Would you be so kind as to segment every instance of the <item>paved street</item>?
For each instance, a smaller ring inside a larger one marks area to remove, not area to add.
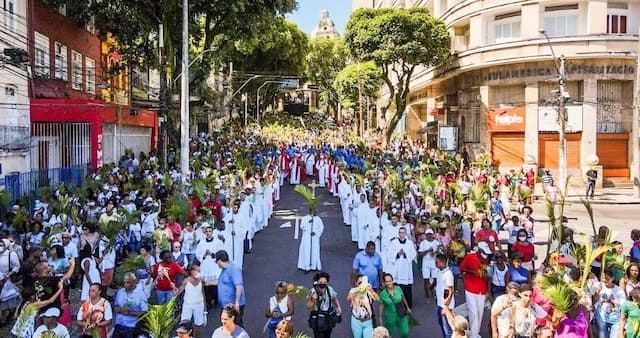
[[[303,285],[307,288],[311,286],[313,273],[305,274],[296,268],[298,253],[298,240],[294,240],[294,228],[280,229],[279,226],[286,221],[295,221],[295,217],[304,215],[308,211],[306,201],[289,186],[285,184],[280,201],[277,205],[268,228],[256,235],[253,252],[245,257],[245,286],[247,293],[247,302],[245,316],[245,327],[252,337],[268,337],[267,333],[262,333],[266,320],[264,313],[269,297],[274,294],[274,286],[277,281],[281,280]],[[330,284],[338,291],[340,304],[346,313],[345,320],[334,329],[332,336],[340,338],[352,336],[349,321],[349,307],[346,301],[346,297],[349,287],[352,257],[357,251],[355,245],[350,241],[350,229],[343,226],[337,198],[330,196],[325,189],[317,189],[319,198],[318,211],[325,224],[325,230],[321,240],[323,269],[331,274]],[[423,300],[422,281],[418,271],[414,271],[414,315],[423,325],[412,329],[412,336],[432,336],[439,328],[435,320],[435,304],[425,304]],[[303,302],[295,300],[296,312],[293,319],[296,331],[305,331],[311,334],[307,324],[308,314]],[[210,314],[204,337],[208,337],[219,324],[218,311]],[[458,304],[462,303],[463,299],[458,299]]]

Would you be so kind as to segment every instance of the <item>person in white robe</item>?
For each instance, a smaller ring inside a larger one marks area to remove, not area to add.
[[[394,282],[401,288],[409,306],[409,308],[412,308],[412,285],[414,281],[413,278],[413,262],[417,254],[414,243],[407,237],[407,228],[401,227],[398,232],[397,238],[393,239],[390,243],[389,247],[386,249],[389,256],[388,261],[391,267],[387,269],[392,275],[394,278]]]
[[[292,185],[296,185],[301,183],[301,180],[302,170],[304,170],[304,166],[303,162],[300,158],[300,154],[296,154],[292,159],[290,163],[290,184]]]
[[[248,251],[252,250],[252,241],[254,237],[255,233],[255,208],[250,198],[248,198],[248,193],[244,190],[240,192],[240,204],[238,213],[243,217],[243,222],[242,226],[246,228],[247,232],[246,240],[248,241]]]
[[[344,225],[349,226],[351,225],[351,212],[350,208],[352,200],[352,191],[350,186],[346,179],[342,177],[338,188],[343,221]]]
[[[375,211],[375,217],[374,226],[368,227],[367,237],[367,241],[372,241],[376,243],[376,252],[382,255],[388,247],[388,241],[384,241],[384,235],[385,229],[388,225],[389,221],[387,213],[376,206]]]
[[[370,233],[375,233],[379,225],[379,220],[376,214],[376,205],[375,200],[369,200],[368,203],[363,202],[361,206],[358,209],[358,216],[357,214],[358,222],[358,247],[360,250],[364,250],[367,242],[370,240]]]
[[[359,187],[359,183],[356,183],[355,189],[353,190],[350,208],[351,212],[351,237],[353,242],[358,242],[359,234],[358,217],[358,213],[361,205],[364,204],[366,205],[366,195],[363,190]]]
[[[325,155],[321,153],[319,159],[316,164],[316,168],[318,171],[318,182],[319,186],[323,188],[327,185],[328,175],[329,163]]]
[[[216,252],[222,249],[224,245],[223,242],[214,236],[214,228],[205,222],[202,227],[206,235],[204,239],[198,243],[195,253],[196,257],[195,257],[200,263],[200,275],[204,285],[207,307],[214,303],[217,298],[217,286],[219,277],[222,269],[216,264],[215,257]]]
[[[390,256],[387,254],[390,247],[390,242],[398,237],[399,230],[401,227],[398,215],[392,215],[390,222],[385,222],[383,217],[382,239],[381,237],[382,252],[381,254],[383,261],[383,267],[385,267],[385,272],[390,273],[392,272],[386,269],[391,266],[390,262],[386,259]]]
[[[307,176],[313,176],[313,172],[315,164],[315,154],[314,154],[312,149],[308,149],[304,156],[305,171]]]
[[[302,233],[299,249],[298,263],[297,267],[302,270],[306,271],[317,270],[322,270],[322,267],[320,253],[320,239],[324,230],[324,225],[322,219],[316,215],[315,211],[312,209],[309,214],[303,217],[300,222],[300,229]]]
[[[224,220],[226,232],[230,235],[230,241],[228,245],[229,251],[228,250],[230,261],[234,263],[242,268],[244,257],[244,241],[248,238],[249,232],[249,220],[246,214],[241,211],[241,205],[239,201],[237,201],[232,208],[232,212],[228,214],[226,219]]]

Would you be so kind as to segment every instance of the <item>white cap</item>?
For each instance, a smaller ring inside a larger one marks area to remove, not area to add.
[[[429,228],[425,231],[425,234],[432,234],[433,236],[434,232],[433,229]]]
[[[481,251],[487,255],[491,254],[492,252],[487,242],[481,241],[477,243],[477,247],[480,252]]]
[[[144,200],[144,204],[148,203],[153,202],[153,198],[149,197],[148,197]]]
[[[60,310],[57,308],[54,307],[47,309],[44,313],[40,314],[39,318],[40,317],[59,317],[60,315]]]

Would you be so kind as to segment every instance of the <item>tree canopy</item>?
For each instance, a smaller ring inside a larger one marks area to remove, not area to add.
[[[341,101],[341,104],[346,108],[352,108],[358,106],[359,94],[359,89],[361,89],[361,93],[363,97],[367,97],[375,99],[383,83],[382,74],[381,70],[374,62],[370,61],[359,64],[353,64],[346,67],[336,76],[333,85]]]
[[[430,15],[427,9],[419,7],[406,9],[359,9],[352,14],[347,24],[345,35],[346,42],[353,56],[358,60],[375,62],[381,68],[384,81],[389,91],[389,100],[387,108],[395,103],[396,110],[386,122],[385,135],[388,141],[405,110],[412,76],[417,66],[422,65],[429,67],[439,65],[445,62],[449,56],[450,46],[450,38],[444,22]]]
[[[346,65],[349,56],[349,52],[343,38],[326,39],[328,38],[314,38],[310,42],[308,54],[306,56],[306,66],[305,77],[319,86],[322,101],[334,111],[337,111],[338,98],[338,94],[333,86],[335,80],[338,74]]]

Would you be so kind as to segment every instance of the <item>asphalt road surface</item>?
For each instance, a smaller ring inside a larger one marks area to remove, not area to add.
[[[264,314],[270,296],[274,295],[274,286],[277,281],[285,281],[311,288],[313,272],[307,274],[297,269],[297,264],[299,240],[294,240],[294,228],[279,229],[280,225],[288,221],[294,223],[296,217],[301,217],[309,211],[306,201],[287,184],[282,187],[281,199],[276,206],[268,227],[256,235],[252,253],[245,256],[244,267],[244,276],[247,299],[244,317],[244,327],[252,337],[268,337],[268,332],[262,333],[267,320]],[[338,198],[331,196],[326,189],[320,188],[316,191],[318,198],[318,214],[324,220],[325,229],[321,239],[321,256],[323,269],[331,275],[330,285],[338,292],[338,297],[344,313],[343,322],[334,328],[332,336],[338,338],[352,337],[350,326],[350,308],[346,298],[350,285],[351,262],[358,248],[351,241],[349,228],[343,225]],[[422,325],[411,329],[411,337],[437,337],[441,336],[436,316],[435,303],[425,304],[420,272],[414,269],[413,306],[413,315]],[[296,332],[303,331],[313,335],[307,324],[309,312],[304,303],[296,298],[293,319]],[[210,337],[214,329],[220,325],[219,309],[210,310],[208,324],[203,331],[203,337]],[[485,325],[481,336],[489,336]],[[457,304],[464,303],[463,297],[458,297]],[[484,322],[489,322],[487,311]],[[375,308],[377,312],[377,302]]]

